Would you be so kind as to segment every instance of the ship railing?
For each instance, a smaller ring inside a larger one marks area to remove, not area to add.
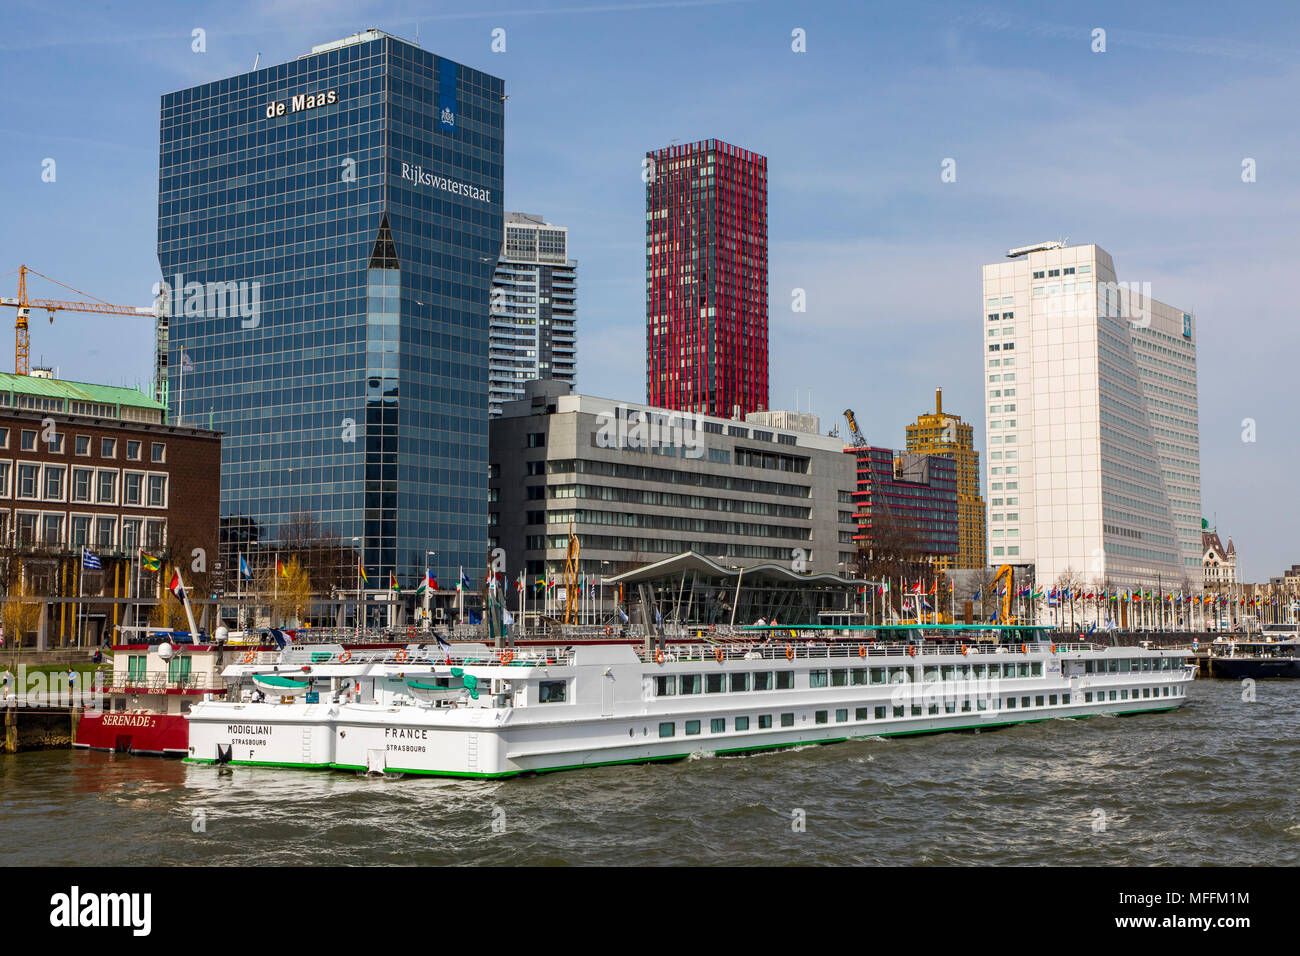
[[[161,674],[141,674],[137,672],[114,670],[105,685],[105,690],[124,692],[131,691],[148,693],[155,692],[160,693],[170,690],[218,691],[222,688],[216,685],[215,679],[201,673],[174,678]]]
[[[399,647],[369,648],[350,648],[339,654],[312,651],[310,647],[295,650],[291,657],[282,658],[279,652],[256,652],[252,661],[244,662],[242,656],[236,659],[236,663],[298,665],[341,664],[354,665],[371,663],[417,665],[462,666],[494,666],[502,664],[521,667],[571,663],[574,649],[567,646],[511,648],[504,649],[492,648],[475,652],[453,645],[450,651],[439,650],[436,645],[426,645],[424,653]]]
[[[778,661],[833,659],[857,660],[904,656],[915,660],[941,658],[948,659],[999,656],[1018,656],[1028,652],[1046,652],[1060,654],[1101,650],[1101,646],[1090,643],[1068,643],[1050,644],[1045,642],[1021,644],[972,643],[963,645],[944,644],[870,643],[786,643],[782,642],[750,643],[730,641],[710,644],[668,644],[663,651],[665,657],[679,662],[756,659]],[[658,649],[638,649],[643,661],[658,661]]]

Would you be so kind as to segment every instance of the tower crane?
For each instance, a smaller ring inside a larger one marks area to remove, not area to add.
[[[101,314],[153,316],[157,313],[153,307],[132,307],[111,304],[51,278],[23,265],[19,267],[18,294],[16,298],[0,297],[0,305],[15,307],[17,311],[16,325],[15,374],[24,375],[30,374],[28,319],[32,309],[46,309],[52,324],[55,311],[75,311]],[[29,299],[27,289],[27,277],[28,273],[45,279],[88,299],[95,300],[91,302],[37,298]]]

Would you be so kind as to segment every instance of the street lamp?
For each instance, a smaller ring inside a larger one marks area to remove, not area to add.
[[[363,609],[360,574],[362,559],[358,549],[358,561],[355,572],[358,600],[356,624],[359,632],[363,625],[362,617],[363,613]],[[350,539],[354,545],[361,541],[360,536],[355,536]]]

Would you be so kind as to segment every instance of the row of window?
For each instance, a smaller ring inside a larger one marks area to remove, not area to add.
[[[72,467],[70,487],[66,480],[69,470],[67,466],[20,461],[16,463],[9,461],[0,461],[0,497],[16,497],[20,499],[118,505],[119,476],[121,480],[121,505],[167,508],[167,474],[126,471]],[[10,487],[11,473],[16,475],[15,487]]]
[[[21,429],[19,438],[21,451],[37,451],[38,432],[34,429]],[[117,458],[118,438],[101,437],[99,447],[99,457],[113,459]],[[88,457],[92,455],[92,437],[87,435],[76,435],[74,439],[74,455]],[[141,461],[143,444],[142,440],[125,440],[126,460]],[[55,431],[44,439],[51,453],[62,454],[64,450],[63,434]],[[165,442],[151,442],[150,461],[156,463],[165,463]],[[8,449],[10,428],[0,426],[0,449]]]
[[[161,519],[126,516],[69,514],[62,512],[20,512],[14,515],[15,544],[20,547],[71,548],[90,547],[98,549],[132,551],[140,547],[156,549],[166,545],[166,521]],[[9,539],[9,512],[0,512],[0,538]]]
[[[808,688],[896,684],[915,682],[919,673],[922,682],[1042,677],[1042,662],[1022,662],[1018,663],[989,663],[913,666],[813,669],[808,672]],[[711,693],[788,690],[796,688],[795,670],[669,675],[655,675],[655,693],[657,697]]]
[[[942,715],[964,713],[1072,705],[1072,694],[1066,693],[1002,698],[981,697],[942,701]],[[877,721],[903,718],[941,715],[940,702],[936,701],[927,704],[863,706],[854,708],[853,722]],[[1122,690],[1096,693],[1096,702],[1183,696],[1183,688],[1166,686],[1157,688],[1146,687]],[[737,716],[732,719],[732,729],[738,733],[751,730],[751,716]],[[676,737],[677,721],[664,721],[659,724],[659,738]],[[684,735],[701,735],[703,720],[693,719],[683,722]],[[710,718],[710,732],[716,734],[727,733],[727,717]],[[814,725],[825,725],[831,722],[831,710],[817,710],[813,712]],[[756,715],[757,729],[763,730],[773,728],[773,715]],[[780,728],[795,727],[795,712],[779,714]],[[834,711],[834,723],[850,723],[849,708],[839,708]],[[1093,703],[1094,693],[1085,692],[1085,702]],[[629,728],[629,735],[634,737],[634,731]]]

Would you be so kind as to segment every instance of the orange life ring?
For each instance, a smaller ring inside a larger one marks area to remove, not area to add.
[[[612,626],[606,625],[604,632],[606,636],[610,636],[613,634],[613,630]]]
[[[246,664],[254,661],[256,655],[254,650],[250,650],[245,653],[241,659],[241,662]]]
[[[963,656],[968,656],[970,652],[970,648],[966,645],[962,645],[961,652]]]
[[[722,663],[724,657],[724,653],[722,648],[715,648],[714,653],[715,659],[718,663]]]
[[[513,652],[507,649],[500,654],[500,661],[503,665],[510,663],[513,658]]]
[[[909,645],[907,653],[911,657],[915,657],[917,653],[916,645]]]
[[[351,652],[345,650],[339,655],[338,660],[341,663],[346,663],[351,660],[352,656]]]
[[[859,643],[858,649],[858,653],[860,658],[865,658],[867,655],[867,651],[865,646]]]
[[[1029,653],[1028,652],[1028,649],[1027,644],[1022,643],[1021,648],[1021,652],[1025,654]]]
[[[655,658],[656,662],[662,664],[665,659],[664,651],[661,649],[657,649],[655,653]]]
[[[1053,643],[1050,647],[1050,651],[1054,654],[1057,653],[1057,646]]]
[[[795,656],[793,647],[788,643],[785,648],[787,660],[793,660]]]
[[[399,649],[396,654],[395,657],[397,661],[402,662],[406,661],[408,657],[407,653],[405,649]]]

